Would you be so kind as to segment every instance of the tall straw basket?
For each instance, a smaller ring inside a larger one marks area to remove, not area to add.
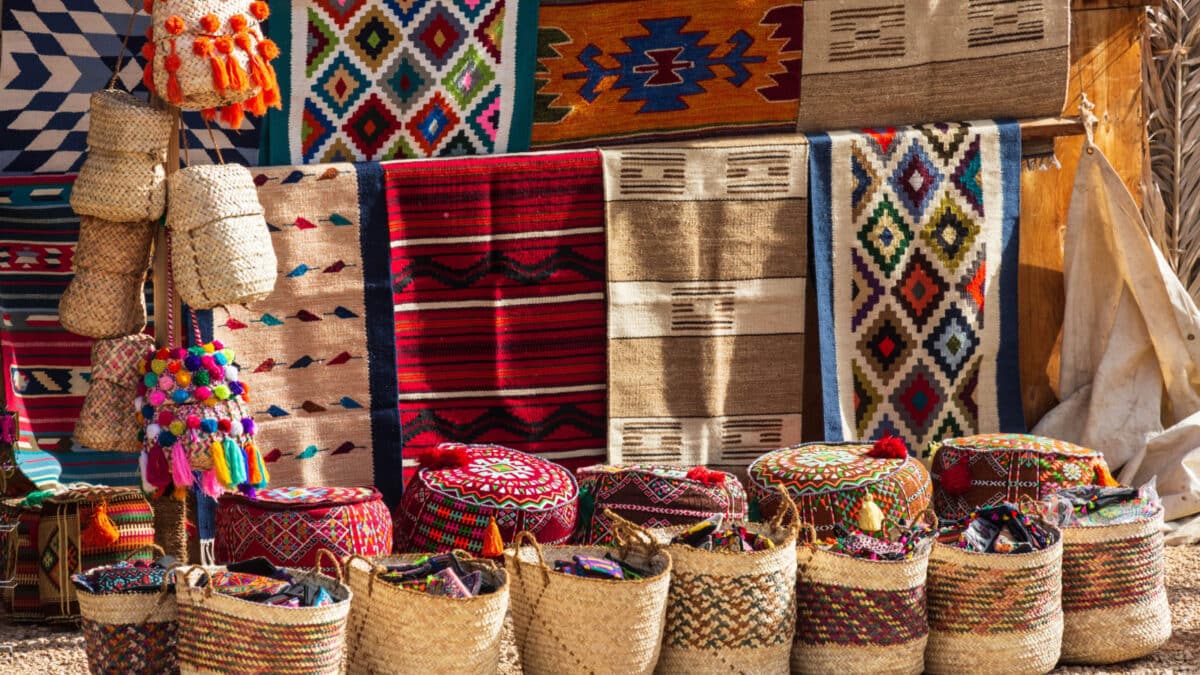
[[[623,547],[620,552],[652,573],[645,579],[622,581],[579,577],[551,571],[555,560],[570,560],[576,555],[599,557],[618,549],[568,546],[540,546],[532,534],[524,531],[517,535],[512,548],[504,553],[513,588],[511,601],[515,635],[524,673],[528,675],[559,675],[563,673],[608,673],[624,675],[653,673],[660,653],[672,567],[670,555],[657,547],[643,530],[635,546]]]
[[[809,544],[798,549],[799,566],[797,574],[797,620],[795,640],[792,647],[791,673],[827,673],[916,674],[922,672],[929,629],[926,618],[926,576],[929,559],[928,548],[911,560],[885,561],[864,559],[820,549],[815,544],[817,533],[809,526]]]
[[[154,337],[140,333],[119,338],[95,341],[91,353],[91,383],[75,426],[75,440],[87,447],[98,450],[136,452],[143,446],[138,437],[139,424],[136,417],[135,397],[139,379],[138,362],[146,351],[154,346]]]
[[[128,222],[154,220],[163,214],[166,195],[166,175],[165,164],[168,145],[172,135],[172,115],[165,109],[156,108],[129,93],[114,89],[107,89],[93,94],[91,98],[89,126],[87,137],[88,152],[71,191],[70,202],[75,213],[118,222]]]
[[[353,594],[343,582],[315,572],[290,570],[298,580],[307,580],[325,588],[337,602],[323,607],[287,608],[252,602],[212,591],[211,585],[199,586],[200,581],[209,573],[224,568],[195,566],[176,571],[177,600],[179,607],[179,664],[182,673],[276,673],[282,675],[340,674],[344,666],[347,625]]]
[[[778,517],[770,524],[745,524],[748,531],[768,537],[774,544],[774,548],[750,552],[710,551],[684,545],[667,545],[673,563],[662,649],[657,666],[659,673],[722,673],[739,672],[759,674],[788,673],[796,613],[795,607],[796,543],[798,517],[791,499],[786,499],[788,507],[777,511]],[[688,526],[650,530],[657,540],[665,544]],[[608,511],[604,517],[611,523],[620,519]],[[786,528],[781,521],[790,512],[790,525]]]
[[[431,595],[425,592],[397,586],[377,579],[386,566],[414,562],[423,555],[414,554],[371,559],[351,555],[346,564],[348,583],[355,596],[350,615],[348,648],[349,672],[354,674],[417,673],[440,673],[491,674],[497,672],[501,651],[501,634],[509,603],[509,586],[506,572],[490,561],[466,559],[460,561],[466,571],[479,571],[499,589],[495,592],[462,599]]]
[[[930,633],[925,655],[926,671],[932,673],[1017,675],[1049,672],[1059,660],[1063,631],[1062,592],[1062,534],[1056,528],[1045,526],[1050,532],[1053,544],[1042,550],[1023,554],[1005,554],[969,552],[952,545],[935,543],[930,558],[927,586],[927,599]]]
[[[1063,529],[1063,598],[1064,628],[1061,659],[1066,663],[1108,664],[1144,656],[1161,647],[1171,636],[1171,617],[1165,590],[1164,541],[1160,530],[1163,523],[1163,512],[1161,507],[1153,517],[1130,523],[1091,527],[1068,527]]]
[[[177,617],[177,606],[174,593],[168,590],[166,580],[159,593],[125,593],[97,594],[79,590],[78,595],[83,635],[89,670],[94,675],[155,675],[180,672],[176,661],[178,628]]]
[[[99,339],[115,338],[140,332],[145,327],[147,315],[143,287],[146,271],[150,262],[155,227],[149,221],[117,222],[86,216],[81,219],[79,239],[74,258],[75,275],[59,302],[59,319],[63,327],[73,333]]]
[[[265,298],[273,291],[276,275],[276,258],[251,173],[244,166],[229,164],[191,166],[176,172],[169,180],[170,208],[166,219],[173,236],[172,266],[176,286],[184,302],[196,309],[207,309],[220,305],[244,304]]]

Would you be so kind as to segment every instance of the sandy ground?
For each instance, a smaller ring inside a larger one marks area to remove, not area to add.
[[[1141,659],[1106,667],[1061,667],[1055,673],[1200,673],[1200,546],[1168,547],[1168,594],[1172,609],[1174,632],[1171,640],[1160,651]],[[87,673],[87,668],[81,634],[75,628],[13,624],[0,614],[0,671],[5,675],[63,673]],[[507,640],[501,672],[505,675],[517,675],[521,672],[515,646]]]

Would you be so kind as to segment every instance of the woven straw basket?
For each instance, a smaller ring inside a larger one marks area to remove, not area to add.
[[[166,218],[173,235],[172,261],[175,284],[184,302],[196,309],[208,309],[220,305],[243,304],[266,298],[273,291],[276,275],[276,258],[257,192],[249,170],[239,164],[191,166],[176,172],[169,180],[170,209]]]
[[[81,590],[77,592],[89,670],[93,675],[108,674],[154,675],[178,672],[176,659],[178,623],[176,596],[165,588],[160,593],[129,593],[95,594]]]
[[[1024,554],[1002,554],[969,552],[952,545],[935,543],[930,556],[927,586],[927,601],[930,632],[925,657],[926,672],[932,673],[1017,675],[1049,672],[1059,660],[1063,630],[1062,595],[1062,535],[1056,528],[1045,526],[1051,533],[1054,543],[1046,549]]]
[[[1063,529],[1063,598],[1064,628],[1061,659],[1065,662],[1091,664],[1108,664],[1144,656],[1156,650],[1171,637],[1170,611],[1165,590],[1164,542],[1160,529],[1164,520],[1161,507],[1155,517],[1131,523],[1092,527],[1071,527]]]
[[[95,341],[91,354],[91,383],[75,427],[74,437],[80,444],[96,450],[134,452],[141,451],[142,443],[138,437],[138,425],[134,402],[139,378],[138,361],[146,351],[154,346],[154,338],[140,333],[113,339]]]
[[[798,548],[796,637],[792,647],[791,673],[826,673],[917,674],[923,672],[925,651],[929,631],[926,616],[925,595],[926,575],[929,558],[928,548],[922,555],[906,561],[886,561],[863,559],[824,550],[812,544]],[[815,531],[810,529],[813,542],[816,537]]]
[[[337,602],[323,607],[286,608],[248,601],[212,591],[211,586],[200,587],[196,584],[208,573],[224,568],[195,566],[176,571],[176,585],[179,610],[179,664],[182,673],[251,673],[268,672],[283,675],[339,674],[343,670],[347,632],[347,620],[353,598],[352,591],[342,582],[312,571],[289,570],[297,579],[313,582],[325,588]]]
[[[116,222],[85,216],[81,219],[80,234],[74,257],[75,275],[59,302],[59,317],[61,325],[70,332],[98,339],[115,338],[140,332],[146,325],[146,309],[143,285],[151,257],[154,226],[149,222]]]
[[[551,571],[555,560],[571,560],[574,555],[602,556],[618,549],[574,546],[540,546],[529,532],[520,532],[505,556],[512,586],[512,612],[515,636],[524,673],[528,675],[559,675],[563,673],[586,673],[622,675],[653,673],[660,652],[672,566],[670,555],[657,547],[643,530],[643,539],[637,547],[619,549],[628,560],[649,568],[653,575],[644,579],[622,581],[579,577]]]
[[[75,213],[118,222],[148,221],[158,219],[164,211],[166,192],[165,163],[168,145],[172,135],[172,116],[167,110],[156,108],[129,93],[112,88],[92,94],[87,140],[88,152],[71,191],[70,202]]]
[[[176,499],[173,494],[168,493],[161,497],[151,499],[151,505],[154,512],[155,543],[168,555],[183,563],[187,562],[189,558],[189,553],[186,523],[187,501]]]
[[[461,560],[466,570],[479,570],[498,586],[497,592],[463,599],[431,595],[375,579],[385,565],[414,562],[425,553],[370,559],[353,555],[346,563],[348,583],[355,596],[349,620],[350,631],[347,649],[350,673],[464,673],[491,674],[497,671],[500,659],[502,630],[509,603],[509,586],[506,572],[487,560]]]
[[[788,499],[789,509],[779,509],[775,521],[769,524],[745,524],[748,531],[768,537],[776,545],[772,549],[749,552],[709,551],[684,545],[667,545],[673,563],[662,649],[657,666],[658,673],[719,673],[740,672],[760,674],[788,673],[795,622],[795,581],[797,558],[795,553],[798,519],[794,504]],[[650,530],[653,536],[664,545],[688,526]],[[604,515],[611,523],[624,521],[607,509]],[[790,528],[783,527],[782,518],[788,512],[792,515]]]
[[[251,37],[252,48],[256,48],[261,38],[261,30],[257,21],[249,12],[250,0],[159,0],[154,3],[152,18],[152,62],[146,66],[152,69],[152,86],[155,92],[181,109],[190,110],[211,109],[242,102],[256,95],[261,89],[250,79],[251,55],[239,47],[233,47],[227,55],[215,47],[216,39],[233,37],[234,31],[229,20],[236,14],[246,21],[246,32]],[[228,69],[228,59],[233,59],[242,73],[247,74],[241,87],[228,84],[219,89],[214,82],[214,67],[209,58],[216,60],[223,71]],[[167,69],[167,58],[173,54],[178,57],[178,69],[173,73],[181,98],[175,100],[170,93],[171,74]],[[197,38],[215,38],[209,56],[200,56],[193,48]],[[215,32],[206,31],[201,25],[202,17],[215,16],[218,22]],[[182,21],[182,32],[173,35],[167,24],[173,18]]]

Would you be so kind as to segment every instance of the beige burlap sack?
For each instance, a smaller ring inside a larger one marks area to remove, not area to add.
[[[347,583],[356,596],[350,614],[348,647],[349,673],[375,674],[394,673],[455,673],[489,675],[497,671],[500,659],[502,630],[509,603],[508,573],[486,560],[463,559],[461,563],[468,572],[477,570],[499,588],[496,592],[463,599],[431,595],[425,592],[402,587],[377,579],[388,565],[411,563],[429,554],[410,554],[372,559],[354,555],[346,563]]]
[[[81,220],[79,237],[74,260],[75,276],[59,301],[59,319],[62,326],[70,332],[99,339],[114,338],[138,333],[145,327],[147,318],[144,291],[145,274],[151,259],[154,225],[150,221],[130,222],[116,222],[85,215]]]
[[[131,452],[141,451],[142,444],[138,437],[140,425],[137,420],[135,403],[137,384],[139,380],[138,363],[145,353],[154,346],[154,339],[148,335],[139,333],[118,338],[95,341],[91,353],[91,376],[90,387],[76,423],[74,437],[81,445],[97,450]]]
[[[239,164],[189,166],[177,172],[169,178],[169,205],[167,224],[172,234],[172,262],[175,285],[184,302],[196,309],[207,309],[221,305],[244,304],[265,298],[273,291],[276,275],[276,257],[253,179],[248,169]]]
[[[564,673],[588,673],[622,675],[650,674],[654,671],[661,647],[672,568],[671,555],[661,548],[643,531],[636,545],[619,549],[577,546],[540,546],[530,532],[519,532],[511,549],[505,552],[506,568],[510,571],[512,613],[516,640],[524,673],[528,675],[558,675]],[[642,580],[614,580],[579,577],[552,571],[555,560],[570,561],[577,555],[601,557],[610,552],[652,573]]]
[[[157,220],[163,213],[166,195],[166,177],[165,164],[168,145],[172,135],[172,116],[168,110],[156,108],[127,92],[109,88],[92,94],[87,138],[88,152],[71,191],[70,202],[75,213],[117,222]]]

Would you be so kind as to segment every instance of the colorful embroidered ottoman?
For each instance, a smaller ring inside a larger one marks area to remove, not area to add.
[[[482,554],[485,533],[494,517],[504,542],[511,542],[517,532],[528,530],[542,543],[559,544],[567,542],[575,530],[578,512],[578,488],[574,475],[563,467],[538,457],[500,446],[446,443],[439,446],[421,458],[422,468],[410,479],[397,513],[396,542],[398,552],[445,551],[459,548],[477,554]]]
[[[1017,503],[1023,494],[1039,501],[1063,488],[1087,485],[1117,486],[1101,453],[1065,441],[1025,434],[1006,434],[996,433],[949,439],[930,445],[929,452],[933,456],[930,462],[934,491],[934,508],[942,519],[960,520],[977,508],[1007,502]]]
[[[702,467],[690,468],[648,464],[597,465],[577,469],[580,508],[579,523],[575,538],[576,543],[591,545],[610,545],[614,543],[609,520],[603,514],[606,509],[625,519],[649,528],[662,528],[691,524],[719,514],[738,520],[745,520],[747,510],[745,490],[736,476]]]
[[[42,506],[25,506],[21,497],[0,500],[0,586],[3,590],[3,599],[10,618],[18,622],[40,621],[42,617],[38,586],[39,562],[37,547],[38,528],[41,518]]]
[[[154,543],[153,510],[141,490],[137,488],[89,487],[70,491],[50,498],[44,502],[37,530],[37,544],[39,571],[38,586],[43,618],[49,621],[74,620],[80,616],[75,588],[69,579],[73,574],[96,567],[114,564],[121,561],[151,560],[156,557],[152,547]]]
[[[759,517],[767,519],[773,516],[781,501],[779,487],[785,487],[796,502],[802,521],[813,524],[822,538],[833,535],[835,525],[857,529],[861,510],[872,501],[882,514],[884,528],[903,520],[911,522],[930,506],[931,488],[929,475],[919,460],[904,453],[902,457],[871,457],[872,444],[849,442],[845,443],[810,443],[774,451],[756,459],[748,468],[751,509],[757,508]]]
[[[350,555],[383,556],[392,551],[392,516],[383,502],[381,493],[373,487],[283,487],[257,491],[253,499],[241,494],[226,494],[221,497],[217,506],[215,554],[217,564],[223,565],[261,556],[278,566],[312,569],[317,563],[318,550],[328,549],[340,559]]]

